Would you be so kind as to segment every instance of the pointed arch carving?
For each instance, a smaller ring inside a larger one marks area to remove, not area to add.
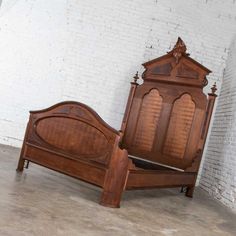
[[[151,151],[152,149],[154,139],[157,128],[158,122],[160,116],[162,105],[162,97],[157,89],[152,89],[148,93],[144,95],[140,109],[137,122],[136,130],[134,138],[133,145],[134,146],[138,147],[139,150],[147,151]]]
[[[188,94],[184,94],[174,102],[170,118],[169,124],[165,141],[163,149],[163,154],[164,154],[178,158],[183,158],[184,156],[192,124],[195,110],[195,104],[192,99],[192,97]]]

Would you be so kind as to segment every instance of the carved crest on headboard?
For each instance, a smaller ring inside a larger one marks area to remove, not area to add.
[[[191,54],[186,53],[187,48],[183,40],[179,37],[173,49],[166,54],[158,58],[149,61],[143,64],[145,70],[142,77],[146,81],[152,81],[164,83],[171,83],[185,85],[190,85],[196,87],[202,88],[207,85],[206,77],[211,71],[193,59],[189,55]]]
[[[180,58],[181,58],[183,54],[186,54],[186,50],[187,50],[186,46],[182,39],[179,36],[178,39],[174,47],[169,53],[171,53],[176,59],[176,63],[178,63]],[[188,53],[187,55],[189,55]]]

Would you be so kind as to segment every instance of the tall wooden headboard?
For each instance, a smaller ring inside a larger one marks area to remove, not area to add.
[[[142,76],[144,82],[140,85],[137,83],[138,75],[134,77],[135,81],[131,83],[131,89],[122,126],[122,130],[124,134],[122,145],[127,149],[130,155],[151,161],[182,169],[189,167],[192,163],[198,150],[203,148],[207,132],[206,127],[209,118],[207,112],[210,99],[203,93],[203,87],[207,85],[207,81],[206,77],[211,71],[194,60],[186,52],[186,46],[180,37],[173,49],[165,55],[156,59],[150,61],[143,64],[145,70]],[[213,90],[209,97],[215,97]]]
[[[32,162],[77,178],[103,188],[100,204],[111,207],[119,207],[122,194],[124,190],[166,187],[180,187],[186,190],[186,196],[192,197],[203,150],[216,96],[216,86],[212,86],[212,92],[206,96],[203,92],[203,87],[207,85],[206,75],[210,73],[208,69],[189,57],[186,51],[186,47],[180,37],[172,51],[161,57],[143,64],[145,68],[142,85],[137,83],[138,75],[134,77],[132,84],[120,133],[113,129],[100,118],[98,114],[85,104],[69,101],[57,104],[49,108],[39,111],[31,112],[18,164],[17,171],[23,172],[25,161]]]

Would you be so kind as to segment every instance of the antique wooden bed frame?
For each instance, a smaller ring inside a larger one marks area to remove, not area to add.
[[[113,129],[100,118],[98,114],[89,107],[81,103],[75,102],[63,102],[44,110],[30,112],[30,116],[26,131],[17,171],[23,171],[25,161],[32,162],[91,183],[102,188],[102,194],[100,204],[111,207],[119,207],[123,191],[133,189],[172,187],[186,187],[186,196],[192,197],[215,100],[216,85],[212,86],[212,92],[208,94],[208,98],[203,92],[203,88],[207,83],[206,75],[210,73],[209,70],[191,58],[186,52],[186,47],[183,41],[179,38],[173,49],[163,56],[142,64],[145,68],[142,85],[137,83],[138,75],[137,73],[132,83],[124,117],[120,131]]]

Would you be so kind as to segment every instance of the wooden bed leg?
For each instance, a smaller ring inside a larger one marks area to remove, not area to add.
[[[16,171],[18,172],[22,172],[24,168],[25,159],[24,159],[21,157],[20,157]]]
[[[123,190],[119,191],[119,193],[115,192],[111,192],[103,191],[100,203],[100,205],[107,207],[115,208],[119,208]]]
[[[16,171],[18,172],[22,172],[24,168],[25,163],[25,159],[23,158],[25,154],[26,144],[26,139],[29,128],[29,122],[28,122],[25,134],[24,140],[23,142],[21,151],[19,161],[18,160],[18,165]],[[27,165],[29,164],[29,161],[26,162],[28,162]]]
[[[18,172],[22,172],[24,168],[25,163],[25,159],[23,158],[25,149],[25,140],[24,140],[21,151],[20,156],[18,163],[18,165],[16,171]]]
[[[117,147],[117,149],[114,153],[110,162],[110,165],[108,170],[107,171],[105,178],[100,204],[107,207],[118,208],[120,207],[120,203],[123,191],[125,187],[128,171],[128,157],[127,152],[126,150],[122,150]]]
[[[188,186],[185,194],[185,196],[192,198],[193,196],[194,191],[195,187],[196,186],[190,186],[189,188]]]

